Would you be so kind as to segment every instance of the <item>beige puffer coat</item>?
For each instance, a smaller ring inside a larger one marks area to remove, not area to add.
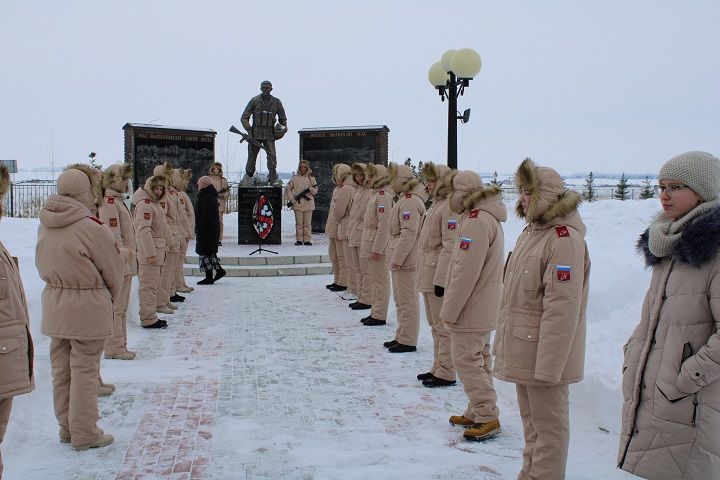
[[[291,178],[287,186],[287,198],[292,204],[294,211],[313,211],[315,207],[314,197],[318,191],[317,182],[310,168],[309,162],[302,159],[299,163],[298,170]],[[300,198],[299,201],[295,201],[295,197],[307,189],[309,189],[307,196],[309,200],[303,197]],[[305,173],[300,173],[300,167],[304,165],[306,169]]]
[[[349,245],[352,247],[360,248],[362,243],[362,239],[364,227],[364,217],[367,204],[372,193],[372,189],[367,185],[368,173],[368,166],[361,163],[356,163],[351,167],[353,174],[360,173],[364,175],[365,179],[362,184],[358,184],[352,197],[349,213],[348,226],[347,224]]]
[[[14,260],[0,241],[0,400],[30,392],[34,389],[34,375],[33,371],[34,351],[32,338],[30,333],[27,301],[18,268]],[[0,200],[5,194],[9,186],[9,174],[7,169],[4,165],[0,165]]]
[[[123,282],[125,263],[113,234],[90,210],[95,201],[95,196],[91,194],[90,180],[85,173],[75,169],[68,169],[58,177],[57,186],[58,195],[51,195],[39,215],[40,224],[36,249],[36,266],[41,278],[46,284],[42,294],[42,333],[50,337],[86,340],[100,340],[112,334],[113,302],[120,292]]]
[[[347,174],[343,173],[345,169],[338,169],[338,178],[340,182],[334,191],[333,200],[333,218],[337,226],[337,240],[348,240],[347,226],[349,219],[350,202],[355,191],[356,185],[348,166]]]
[[[185,239],[189,241],[193,239],[195,235],[195,214],[192,202],[186,191],[187,187],[192,176],[192,169],[174,169],[172,175],[172,180],[177,189],[180,208],[185,211],[181,217],[184,221],[184,225],[180,226],[185,235]]]
[[[159,203],[165,214],[165,219],[168,227],[166,231],[171,235],[168,238],[168,249],[172,252],[178,252],[184,244],[185,232],[180,220],[179,206],[180,204],[177,194],[177,190],[173,187],[171,180],[173,169],[168,163],[154,167],[154,176],[164,176],[167,183],[164,196],[159,199]]]
[[[328,238],[338,238],[338,224],[335,218],[335,206],[337,195],[341,188],[344,181],[350,174],[350,168],[347,164],[339,163],[333,166],[332,174],[332,178],[335,185],[328,210],[328,215],[325,228],[325,233]]]
[[[166,187],[167,182],[164,176],[153,176],[148,179],[144,187],[139,189],[133,194],[132,201],[134,208],[134,217],[136,233],[138,262],[142,264],[149,264],[148,259],[155,257],[154,265],[163,265],[168,246],[167,241],[168,236],[166,232],[167,226],[164,218],[164,214],[158,202],[158,198],[153,191],[154,186],[161,186]]]
[[[230,194],[227,179],[223,175],[223,168],[221,162],[214,162],[211,166],[207,174],[210,178],[218,194],[218,203],[219,213],[222,214],[226,212],[227,208],[227,204]],[[218,174],[213,173],[213,168],[217,168],[216,167],[220,169]]]
[[[374,174],[372,183],[373,191],[368,200],[363,220],[363,234],[360,252],[361,258],[369,258],[372,253],[382,255],[387,245],[390,235],[389,223],[391,211],[394,204],[393,200],[394,194],[388,186],[393,181],[393,170],[382,165],[374,165]]]
[[[461,198],[464,209],[460,222],[458,235],[447,272],[446,288],[440,315],[446,327],[452,331],[486,333],[496,329],[497,325],[502,287],[502,274],[504,255],[504,237],[501,223],[507,220],[507,210],[501,199],[501,190],[496,186],[484,186],[479,175],[471,171],[461,171],[454,176],[452,196]]]
[[[434,199],[433,203],[427,212],[419,237],[420,261],[417,284],[419,292],[434,292],[434,286],[445,287],[447,272],[459,230],[458,225],[459,215],[451,210],[447,197],[449,191],[448,182],[454,174],[447,166],[428,163],[423,170],[423,177],[428,181],[437,182],[432,195]]]
[[[427,192],[419,179],[413,178],[411,169],[405,165],[398,165],[394,182],[401,182],[400,188],[396,190],[399,196],[398,202],[393,206],[389,220],[390,238],[387,248],[387,253],[389,264],[399,265],[402,270],[412,270],[416,268],[419,249],[418,240],[423,220],[426,212],[425,203]],[[402,178],[409,179],[403,182]]]
[[[660,258],[653,256],[648,250],[648,230],[641,237],[637,245],[653,270],[650,287],[645,297],[640,321],[624,348],[622,426],[619,453],[619,467],[635,475],[652,480],[706,480],[720,478],[720,326],[720,206],[715,206],[711,211],[688,222],[680,239],[668,257]]]
[[[577,193],[564,189],[562,178],[554,170],[544,167],[537,167],[528,158],[519,168],[516,177],[518,187],[530,190],[531,198],[527,214],[523,214],[519,200],[516,210],[529,223],[517,240],[515,248],[507,260],[498,329],[495,339],[494,353],[496,357],[494,375],[501,380],[527,385],[544,386],[579,382],[583,378],[586,328],[585,316],[589,285],[590,259],[584,239],[586,229],[576,209],[581,200]]]
[[[128,180],[132,174],[132,170],[129,164],[120,165],[116,164],[107,168],[103,173],[104,198],[98,209],[98,217],[104,224],[108,226],[115,236],[122,254],[126,261],[125,265],[124,276],[137,276],[137,258],[134,220],[124,201],[124,195],[128,187]]]

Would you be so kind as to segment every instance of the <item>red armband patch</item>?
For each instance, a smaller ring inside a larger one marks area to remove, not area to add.
[[[378,193],[378,195],[384,195],[384,190],[380,190]]]
[[[145,212],[144,215],[144,219],[146,220],[150,220],[151,218],[151,214],[149,212]]]
[[[88,218],[101,225],[105,224],[95,216],[89,216],[86,218]]]
[[[478,216],[479,211],[478,209],[474,209],[469,212],[469,218],[477,218]]]
[[[406,199],[411,198],[412,198],[412,194],[411,193],[407,193],[405,196]]]
[[[115,198],[116,197],[107,197],[107,203],[110,204],[114,204]]]
[[[165,209],[166,207],[166,205],[164,201],[163,201],[158,202],[160,203],[161,208]]]
[[[118,223],[117,218],[110,218],[109,221],[110,226],[113,227],[117,227]]]
[[[151,202],[151,200],[147,199],[146,199],[143,201],[147,204],[150,204]]]
[[[556,226],[556,232],[558,237],[568,237],[570,236],[568,228],[565,226]]]

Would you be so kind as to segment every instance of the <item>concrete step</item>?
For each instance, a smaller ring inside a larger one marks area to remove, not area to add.
[[[249,266],[227,265],[221,262],[221,264],[226,271],[228,276],[233,277],[262,277],[285,276],[324,275],[333,273],[331,264],[315,264],[281,265]],[[185,264],[183,269],[185,276],[196,276],[200,277],[204,276],[197,264]]]
[[[302,276],[307,275],[324,275],[332,273],[332,266],[328,255],[310,255],[288,256],[267,255],[255,257],[218,257],[221,264],[227,272],[227,276],[242,277]],[[199,267],[199,256],[187,256],[183,268],[184,274],[188,276],[204,276]]]

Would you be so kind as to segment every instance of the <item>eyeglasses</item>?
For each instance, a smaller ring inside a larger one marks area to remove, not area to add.
[[[676,184],[672,185],[659,185],[659,190],[662,192],[667,193],[668,196],[671,197],[676,193],[686,188],[688,188],[688,186],[683,184]]]

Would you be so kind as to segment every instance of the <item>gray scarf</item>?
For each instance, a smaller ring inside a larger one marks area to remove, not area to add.
[[[648,246],[651,253],[658,258],[663,258],[669,254],[675,245],[681,238],[683,230],[688,223],[694,219],[712,210],[720,205],[720,197],[714,200],[702,203],[677,220],[668,219],[662,212],[654,219],[649,228],[649,239]]]

